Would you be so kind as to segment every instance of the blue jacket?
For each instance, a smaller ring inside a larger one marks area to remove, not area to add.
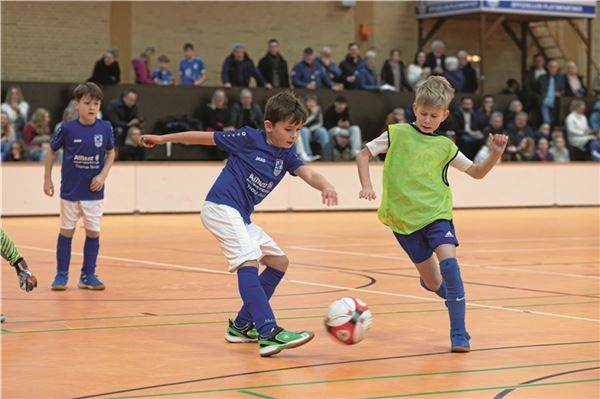
[[[301,61],[294,65],[292,72],[292,81],[295,88],[305,88],[313,80],[316,84],[316,88],[319,89],[324,87],[328,88],[332,88],[333,83],[322,66],[314,62],[310,65],[303,61]]]
[[[331,79],[336,80],[340,79],[342,73],[340,69],[334,62],[330,62],[328,67],[325,67],[322,62],[320,58],[316,58],[315,63],[321,66],[328,74],[330,78]]]
[[[451,71],[448,70],[444,71],[443,75],[457,92],[462,92],[463,90],[465,80],[464,75],[462,70],[458,69],[457,70]]]
[[[594,105],[591,112],[589,117],[590,121],[590,126],[593,131],[597,131],[600,130],[600,100],[598,100]]]
[[[379,91],[380,84],[378,84],[377,71],[369,69],[366,63],[362,63],[357,69],[356,84],[356,88],[360,90]]]

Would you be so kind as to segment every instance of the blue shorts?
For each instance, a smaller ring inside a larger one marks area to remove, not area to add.
[[[408,235],[405,235],[394,232],[396,238],[413,263],[420,263],[425,261],[433,255],[435,248],[443,244],[450,244],[459,245],[452,221],[444,220],[437,220],[432,223],[419,230]]]

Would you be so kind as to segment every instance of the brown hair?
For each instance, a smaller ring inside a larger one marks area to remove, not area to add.
[[[290,119],[293,124],[303,124],[308,116],[308,112],[301,99],[291,90],[287,90],[280,92],[269,98],[265,106],[265,120],[269,120],[271,123],[275,124],[280,121]]]
[[[102,91],[99,86],[94,83],[90,82],[80,83],[74,90],[73,93],[75,101],[80,101],[84,96],[89,95],[93,99],[100,101],[102,101],[104,96]]]

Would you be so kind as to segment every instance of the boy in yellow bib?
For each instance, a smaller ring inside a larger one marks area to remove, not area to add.
[[[481,163],[474,163],[461,153],[453,142],[447,138],[436,134],[438,127],[449,115],[448,107],[454,96],[454,89],[444,77],[431,76],[417,89],[413,109],[417,121],[413,124],[404,123],[389,125],[387,131],[367,145],[357,156],[358,171],[362,189],[358,197],[373,201],[375,197],[369,173],[369,158],[382,153],[387,153],[384,165],[382,198],[378,213],[380,221],[391,228],[396,238],[419,272],[421,284],[424,288],[437,294],[446,300],[450,321],[451,351],[456,352],[470,352],[470,338],[465,325],[465,292],[456,256],[458,242],[452,221],[452,194],[447,181],[447,170],[450,165],[480,180],[491,170],[503,153],[507,143],[507,136],[499,134],[489,136],[489,145],[492,151],[491,155]]]

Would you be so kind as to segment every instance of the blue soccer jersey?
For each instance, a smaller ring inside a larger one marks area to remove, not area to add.
[[[163,85],[169,85],[173,83],[173,77],[171,72],[167,70],[163,71],[159,69],[155,69],[152,73],[151,77],[154,80],[158,78],[159,80],[160,81],[156,84]]]
[[[198,58],[194,58],[190,60],[185,58],[181,60],[179,69],[181,77],[181,85],[189,86],[193,85],[194,80],[199,80],[205,68],[204,64],[202,60]]]
[[[53,151],[63,148],[63,159],[61,171],[61,187],[60,194],[61,198],[71,201],[77,201],[100,200],[104,198],[104,189],[94,193],[89,187],[93,178],[100,173],[104,165],[106,151],[114,149],[114,138],[111,124],[107,121],[96,119],[93,125],[84,125],[78,119],[63,123],[59,129],[54,135],[50,144]]]
[[[214,203],[227,205],[237,209],[247,225],[251,223],[250,216],[254,210],[254,206],[260,203],[277,185],[283,178],[286,172],[292,173],[304,164],[296,155],[295,145],[290,148],[277,148],[267,143],[265,131],[247,127],[243,127],[237,130],[228,132],[215,132],[214,139],[218,147],[230,154],[226,164],[207,195],[206,200]]]

